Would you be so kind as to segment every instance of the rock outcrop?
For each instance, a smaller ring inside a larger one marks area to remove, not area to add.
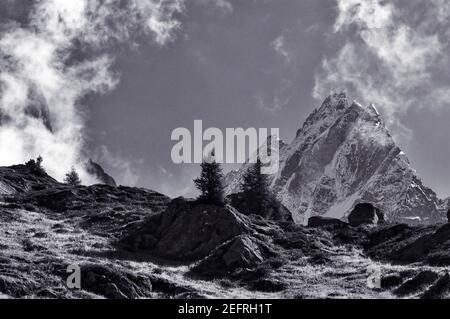
[[[101,165],[89,159],[85,166],[88,173],[97,178],[100,183],[111,186],[117,186],[117,185],[113,177],[106,173]]]
[[[26,165],[16,165],[8,167],[0,167],[0,195],[11,195],[19,193],[23,193],[34,190],[50,189],[61,184],[44,172],[38,172],[31,167]]]
[[[244,271],[256,268],[260,264],[264,262],[268,258],[276,256],[276,253],[268,247],[266,243],[249,235],[239,235],[215,249],[211,255],[207,257],[194,267],[191,271],[192,274],[206,278],[215,278],[223,276],[235,276],[237,271]]]
[[[246,217],[230,206],[221,206],[202,204],[195,201],[182,198],[177,198],[170,203],[166,211],[151,217],[139,230],[122,240],[122,244],[135,250],[145,250],[164,258],[185,262],[190,262],[205,257],[212,252],[215,248],[236,237],[250,232],[249,222]]]
[[[351,226],[357,226],[365,224],[370,224],[375,225],[384,220],[382,212],[376,207],[369,203],[358,203],[353,209],[348,216],[348,220]]]

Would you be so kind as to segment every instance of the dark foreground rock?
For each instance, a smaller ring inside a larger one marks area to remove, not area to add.
[[[157,256],[183,262],[191,262],[207,256],[215,248],[233,238],[250,232],[249,219],[230,206],[224,207],[199,203],[195,201],[178,198],[170,203],[166,211],[151,217],[134,233],[124,238],[120,243],[126,247],[136,250],[145,250]]]
[[[427,226],[410,226],[401,224],[401,225],[388,226],[381,228],[369,233],[368,240],[365,245],[365,249],[370,257],[375,259],[398,264],[408,264],[421,262],[433,266],[446,266],[450,265],[450,224]]]
[[[450,224],[447,224],[437,229],[434,233],[424,235],[419,238],[410,244],[402,248],[397,251],[397,260],[401,262],[409,263],[421,261],[437,266],[445,266],[450,265]]]
[[[325,217],[318,216],[314,216],[308,219],[308,227],[317,227],[333,225],[334,226],[342,226],[346,225],[346,223],[338,219]]]
[[[236,275],[236,271],[243,271],[255,268],[267,259],[276,256],[276,252],[269,247],[266,243],[254,237],[247,235],[240,235],[225,243],[219,247],[209,256],[203,260],[191,270],[191,273],[205,278],[212,277],[231,276]]]
[[[421,295],[421,299],[440,299],[447,298],[449,297],[450,287],[450,275],[447,273],[444,275],[431,286]]]
[[[131,299],[151,297],[152,285],[149,278],[141,275],[134,274],[131,272],[118,271],[113,265],[103,265],[88,263],[80,265],[81,273],[81,288],[101,296],[111,299]]]
[[[401,286],[394,290],[394,294],[401,297],[414,294],[419,292],[425,288],[430,286],[440,277],[437,273],[430,271],[422,271],[411,279],[408,280],[401,285]]]
[[[377,224],[383,222],[384,218],[382,212],[377,208],[373,205],[369,203],[358,203],[353,209],[349,215],[348,218],[349,223],[353,226],[357,226],[365,224]]]

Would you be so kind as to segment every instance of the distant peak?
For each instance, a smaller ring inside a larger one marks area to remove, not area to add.
[[[89,159],[85,166],[88,173],[92,175],[98,179],[100,183],[116,187],[117,185],[113,177],[106,173],[101,165],[95,162],[91,159]]]

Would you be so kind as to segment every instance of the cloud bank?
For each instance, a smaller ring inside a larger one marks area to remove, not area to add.
[[[93,182],[83,169],[83,137],[84,121],[80,103],[83,97],[91,93],[102,94],[114,88],[119,80],[119,76],[113,69],[114,57],[109,49],[126,42],[131,44],[137,36],[145,36],[157,45],[163,45],[172,40],[181,23],[174,16],[184,10],[184,1],[170,0],[132,0],[128,1],[112,0],[81,0],[77,1],[57,0],[28,1],[26,9],[28,13],[26,21],[17,21],[6,18],[0,28],[0,149],[0,165],[15,164],[40,155],[44,158],[44,166],[51,175],[60,180],[71,166],[76,166],[84,182]],[[15,5],[13,1],[7,5]]]
[[[373,101],[385,116],[389,125],[397,134],[407,133],[407,128],[403,126],[400,117],[413,108],[430,108],[437,109],[450,106],[450,62],[449,58],[450,46],[450,2],[443,0],[420,1],[416,0],[396,0],[388,2],[379,0],[337,0],[337,16],[330,39],[340,43],[339,49],[333,54],[325,57],[315,77],[314,97],[319,99],[333,91],[345,90],[356,99],[368,103]]]

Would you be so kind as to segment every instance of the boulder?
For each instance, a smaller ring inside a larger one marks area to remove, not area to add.
[[[249,219],[230,206],[220,206],[204,204],[182,198],[177,198],[170,202],[166,211],[150,217],[137,231],[125,237],[120,243],[127,247],[136,250],[147,250],[153,254],[167,259],[188,262],[200,259],[210,254],[213,249],[235,237],[250,232]]]
[[[81,273],[81,289],[92,292],[98,295],[113,299],[130,299],[150,297],[151,296],[152,286],[151,281],[145,276],[135,274],[131,272],[118,271],[115,267],[90,263],[85,263],[80,265]]]
[[[308,227],[319,227],[331,225],[336,226],[344,226],[348,224],[342,221],[343,220],[333,218],[318,216],[314,216],[308,219]]]
[[[383,215],[381,211],[373,205],[369,203],[358,203],[353,209],[348,217],[349,224],[353,226],[357,226],[365,224],[377,224],[384,221]]]
[[[262,241],[250,235],[240,235],[227,242],[218,248],[209,256],[203,260],[191,270],[191,273],[203,277],[210,278],[234,275],[237,270],[246,270],[253,269],[265,261],[268,257],[273,257],[277,254],[272,250]]]

